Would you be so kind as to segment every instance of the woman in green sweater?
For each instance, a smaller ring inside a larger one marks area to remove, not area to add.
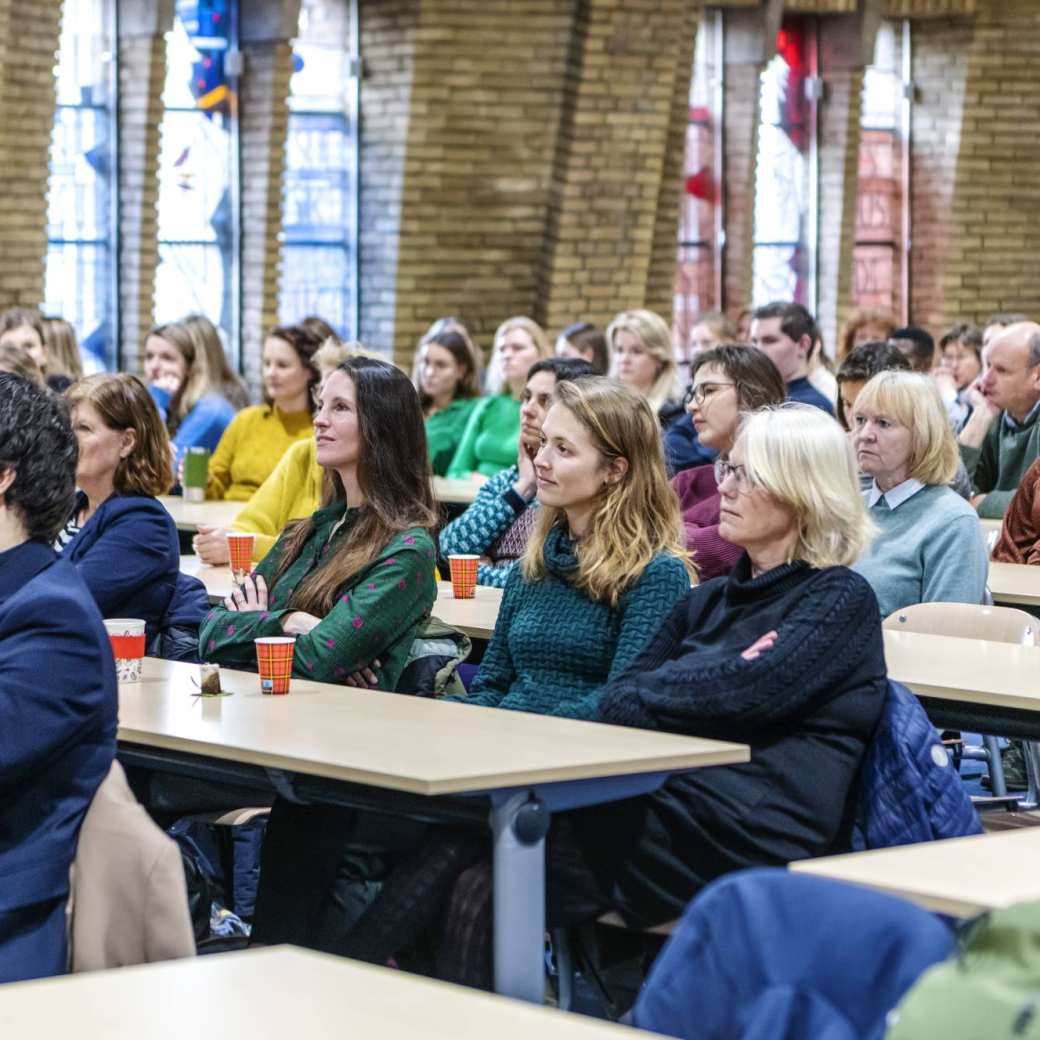
[[[479,401],[470,416],[459,445],[446,473],[449,478],[465,479],[477,474],[490,477],[514,463],[517,456],[520,422],[520,403],[529,367],[539,359],[551,356],[552,350],[546,334],[534,321],[525,317],[514,317],[504,321],[495,333],[492,359],[488,374],[489,396]]]
[[[591,377],[557,384],[556,397],[544,420],[541,448],[535,459],[540,511],[522,562],[509,578],[495,631],[465,703],[582,719],[595,717],[600,691],[638,655],[677,603],[687,594],[694,571],[685,549],[677,499],[668,484],[657,420],[646,398],[612,380]],[[394,856],[398,864],[378,896],[353,927],[336,935],[330,920],[339,901],[329,900],[318,945],[346,956],[382,963],[416,940],[445,910],[445,899],[458,873],[473,862],[472,847],[482,848],[481,836],[459,839],[451,829],[432,828],[418,848]]]
[[[254,638],[286,634],[296,636],[292,674],[305,678],[341,683],[360,666],[374,661],[378,689],[395,690],[420,623],[428,616],[436,595],[433,542],[429,533],[437,520],[429,484],[425,437],[417,396],[407,377],[392,365],[366,357],[351,357],[328,376],[321,389],[314,421],[318,462],[326,471],[323,505],[311,517],[290,525],[255,572],[205,619],[199,637],[202,658],[237,667],[255,667]]]
[[[480,363],[469,339],[458,331],[450,330],[425,337],[419,344],[412,380],[418,392],[425,419],[428,451],[434,476],[443,476],[456,453],[471,414],[479,398]]]

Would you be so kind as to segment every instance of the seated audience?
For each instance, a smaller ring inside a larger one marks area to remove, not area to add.
[[[992,553],[992,560],[1000,562],[1040,565],[1040,459],[1037,459],[1025,474],[1006,512],[1000,535]]]
[[[26,308],[12,308],[0,313],[0,346],[13,345],[19,346],[27,352],[45,376],[48,372],[48,357],[43,316],[38,310]]]
[[[439,541],[441,555],[475,554],[482,558],[478,566],[478,584],[503,588],[515,564],[524,552],[537,515],[537,481],[533,460],[541,445],[541,429],[556,386],[565,381],[594,374],[590,363],[579,359],[556,357],[539,360],[530,368],[522,399],[520,444],[516,464],[492,477],[480,488],[474,501],[464,512],[441,531]]]
[[[684,414],[669,426],[664,435],[664,446],[666,462],[670,473],[675,474],[713,461],[717,452],[701,443],[691,417],[687,403]],[[699,315],[689,332],[688,349],[688,359],[678,365],[684,385],[689,382],[691,367],[699,354],[723,343],[736,341],[736,328],[725,314],[709,311]]]
[[[206,495],[208,499],[247,501],[270,475],[287,450],[297,442],[313,439],[313,395],[321,376],[312,358],[323,343],[301,326],[276,327],[264,341],[262,357],[264,404],[245,408],[233,418],[223,433],[210,461]]]
[[[265,557],[290,521],[309,517],[320,505],[324,469],[316,462],[316,439],[312,436],[289,447],[270,475],[254,493],[232,522],[231,530],[254,534],[253,561],[258,562]],[[229,556],[225,528],[200,524],[193,540],[193,549],[205,563],[215,566],[228,564]],[[345,344],[334,338],[326,340],[311,359],[323,379],[354,353],[363,352],[359,343]]]
[[[947,486],[955,472],[958,459],[956,443],[937,389],[928,376],[917,373],[885,372],[873,378],[858,395],[853,411],[853,441],[861,471],[873,478],[864,500],[880,533],[854,567],[873,587],[883,618],[906,606],[927,602],[982,603],[985,591],[987,556],[978,519],[972,507]]]
[[[887,341],[901,351],[909,363],[913,371],[926,374],[931,372],[935,358],[935,345],[933,337],[924,329],[918,326],[912,325],[892,331]]]
[[[819,337],[817,326],[811,314],[800,304],[789,302],[774,302],[755,309],[751,325],[751,343],[766,353],[777,367],[786,384],[788,400],[812,405],[830,414],[834,411],[830,401],[813,386],[808,377],[812,355]]]
[[[495,332],[491,367],[488,374],[488,396],[478,401],[471,414],[458,448],[447,470],[446,477],[464,479],[476,475],[490,477],[511,465],[516,457],[519,435],[519,419],[520,401],[529,368],[538,360],[552,355],[551,347],[542,329],[531,318],[515,317],[504,321]]]
[[[702,445],[726,456],[733,446],[743,413],[782,404],[785,398],[785,386],[776,367],[764,353],[756,348],[726,343],[701,353],[693,360],[692,383],[686,397],[686,406]],[[686,542],[703,581],[729,572],[742,554],[743,549],[719,537],[720,503],[715,463],[687,469],[671,480],[682,510]]]
[[[940,366],[933,373],[955,432],[963,428],[972,411],[968,396],[970,388],[982,371],[982,332],[972,324],[960,323],[952,327],[941,337],[939,346],[941,358]]]
[[[585,360],[591,365],[594,374],[604,375],[609,371],[610,361],[605,334],[594,325],[588,322],[579,322],[568,326],[561,331],[555,343],[555,354],[560,357]]]
[[[1027,322],[1011,325],[993,338],[984,352],[987,368],[969,395],[973,411],[959,435],[960,452],[976,492],[973,504],[981,517],[1002,518],[1025,473],[1040,454],[1040,325]]]
[[[19,344],[14,342],[0,343],[0,372],[10,373],[42,386],[46,385],[42,370],[29,352]]]
[[[231,666],[255,668],[255,637],[295,635],[294,676],[342,683],[351,673],[372,661],[379,689],[394,690],[420,623],[428,616],[436,595],[433,542],[429,533],[436,524],[421,411],[415,391],[407,377],[391,364],[365,357],[351,357],[330,374],[323,383],[314,420],[317,462],[327,470],[323,505],[312,516],[289,527],[250,577],[206,618],[199,638],[202,658]]]
[[[994,337],[1012,325],[1031,321],[1031,316],[1021,313],[998,312],[988,317],[982,327],[982,347],[984,352]]]
[[[543,441],[535,461],[541,508],[521,566],[510,575],[495,631],[465,703],[575,718],[593,718],[603,684],[620,675],[647,643],[662,619],[687,594],[692,573],[681,541],[677,503],[666,482],[658,423],[645,397],[609,379],[587,378],[560,383],[543,425]],[[444,912],[443,899],[460,867],[453,832],[437,827],[423,849],[404,857],[383,891],[353,929],[323,945],[349,956],[381,962],[420,933]],[[462,847],[481,860],[486,854],[486,837],[469,833],[461,837]],[[336,930],[327,924],[323,935],[332,936]],[[338,913],[330,902],[325,915]],[[445,957],[455,952],[444,944]]]
[[[680,386],[671,332],[668,326],[660,316],[648,310],[632,310],[618,313],[608,327],[606,335],[612,361],[611,374],[621,382],[646,398],[657,415],[662,429],[666,430],[683,415]]]
[[[145,621],[149,643],[162,628],[178,588],[198,592],[197,583],[180,575],[179,539],[173,519],[156,497],[171,486],[171,460],[165,432],[159,413],[144,384],[135,376],[121,373],[92,375],[72,386],[66,394],[79,447],[76,501],[59,536],[62,558],[75,566],[104,616],[141,618]],[[196,629],[207,607],[203,590],[189,619],[179,618],[180,625]]]
[[[96,604],[75,567],[57,559],[51,545],[74,502],[77,446],[63,402],[40,387],[13,375],[0,373],[0,715],[0,936],[0,983],[63,974],[67,966],[66,902],[79,828],[96,790],[109,771],[116,749],[117,691],[111,648]]]
[[[737,330],[736,341],[742,343],[751,343],[751,325],[753,313],[753,308],[749,307],[745,307],[738,312],[735,321]]]
[[[861,308],[852,312],[843,326],[839,337],[838,362],[842,361],[854,348],[869,342],[886,341],[897,326],[891,312],[875,308]]]
[[[433,475],[444,476],[458,448],[472,412],[479,399],[480,359],[473,351],[471,342],[458,331],[446,331],[422,339],[417,350],[413,372],[413,381],[419,396],[425,419],[427,443]]]
[[[178,322],[153,327],[146,336],[144,367],[150,391],[159,408],[176,451],[178,464],[188,447],[203,447],[213,452],[235,412],[249,404],[244,382],[230,368],[218,332],[209,320],[200,315],[192,315]]]
[[[47,385],[58,393],[63,392],[74,382],[82,378],[84,374],[83,364],[74,328],[70,323],[59,317],[45,317],[43,321],[44,327],[47,362]]]
[[[837,403],[837,385],[832,362],[825,354],[822,336],[817,325],[817,334],[810,356],[808,378],[813,387],[823,395],[831,404],[833,409]]]

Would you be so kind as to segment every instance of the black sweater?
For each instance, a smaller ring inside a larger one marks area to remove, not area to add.
[[[646,925],[674,918],[705,883],[728,871],[840,851],[848,848],[856,774],[883,707],[886,679],[879,611],[873,592],[863,577],[842,566],[818,571],[801,562],[783,565],[753,579],[746,554],[731,573],[695,588],[673,611],[652,641],[621,676],[602,690],[598,718],[605,722],[748,743],[752,749],[750,763],[699,770],[674,777],[654,794],[573,814],[588,858],[616,907],[630,923]],[[740,653],[772,629],[778,633],[774,646],[750,662]]]

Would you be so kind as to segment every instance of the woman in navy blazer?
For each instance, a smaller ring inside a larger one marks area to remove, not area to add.
[[[172,463],[167,435],[157,409],[142,381],[130,374],[94,375],[77,383],[66,392],[80,453],[76,476],[80,492],[63,536],[71,536],[61,555],[78,568],[104,617],[130,617],[144,619],[149,643],[160,628],[173,599],[179,576],[179,543],[175,523],[155,496],[168,491],[173,482]],[[207,608],[200,607],[198,622]]]
[[[97,606],[74,566],[58,560],[50,546],[73,505],[77,444],[60,399],[16,376],[0,373],[0,983],[63,973],[66,965],[65,904],[80,825],[96,789],[109,770],[115,751],[117,700],[113,658]]]

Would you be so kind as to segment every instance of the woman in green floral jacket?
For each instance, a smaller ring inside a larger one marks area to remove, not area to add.
[[[395,690],[420,623],[428,616],[436,597],[434,545],[429,533],[436,523],[422,414],[416,393],[406,376],[390,364],[366,357],[351,357],[329,375],[321,389],[314,421],[317,461],[326,469],[324,504],[310,518],[289,526],[254,572],[204,622],[200,632],[201,658],[235,667],[255,665],[255,637],[289,634],[296,636],[292,674],[305,678],[338,683],[376,659],[377,688]]]

